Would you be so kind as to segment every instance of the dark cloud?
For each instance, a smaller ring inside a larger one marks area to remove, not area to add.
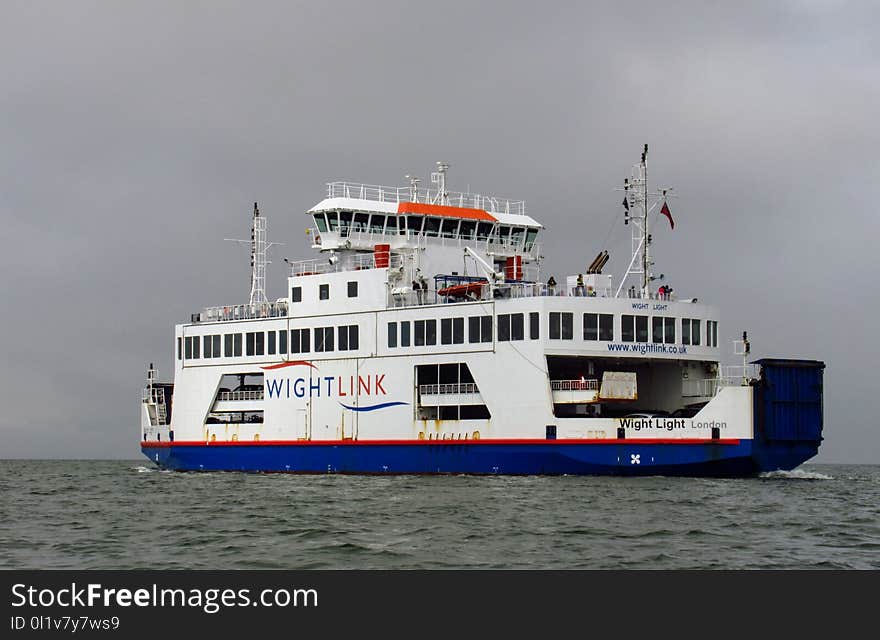
[[[652,181],[677,187],[675,232],[657,228],[657,261],[678,291],[714,301],[722,309],[724,339],[749,328],[757,355],[816,357],[828,362],[824,461],[872,462],[880,439],[869,418],[879,351],[872,321],[878,310],[874,249],[878,179],[876,113],[880,104],[880,47],[874,33],[879,15],[873,3],[817,2],[777,3],[300,3],[5,3],[0,22],[0,106],[3,305],[3,456],[136,456],[137,403],[147,361],[169,371],[171,326],[203,306],[243,300],[248,292],[247,253],[222,238],[246,236],[250,203],[259,199],[274,239],[284,243],[270,272],[270,294],[281,295],[284,283],[279,257],[305,251],[303,212],[321,198],[325,181],[342,178],[396,184],[406,172],[426,173],[439,158],[452,163],[451,184],[526,199],[531,213],[547,225],[545,271],[575,272],[599,251],[619,208],[618,186],[645,142],[651,143]],[[609,238],[612,271],[624,268],[628,237],[619,225]]]

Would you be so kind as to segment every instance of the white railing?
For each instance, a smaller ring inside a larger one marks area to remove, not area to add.
[[[599,387],[599,381],[596,379],[578,379],[574,380],[552,380],[550,383],[551,391],[596,391]]]
[[[148,386],[143,388],[142,393],[142,402],[146,403],[161,404],[165,404],[165,399],[164,388],[160,387],[150,387]]]
[[[419,391],[420,395],[462,394],[470,394],[479,393],[479,389],[475,383],[452,383],[448,384],[437,384],[419,385]]]
[[[344,257],[334,256],[334,261],[326,257],[322,258],[290,262],[290,270],[289,275],[293,277],[338,272],[342,272],[376,268],[376,255],[372,253],[361,253]],[[402,263],[401,255],[394,253],[389,253],[387,257],[390,268],[398,268]],[[384,256],[380,253],[380,258]]]
[[[193,322],[208,322],[229,321],[264,318],[286,317],[288,313],[288,306],[286,302],[274,302],[262,304],[245,304],[211,307],[207,308],[203,313],[194,315]]]
[[[447,192],[447,200],[442,203],[437,190],[428,189],[419,189],[414,196],[411,187],[392,187],[341,181],[328,183],[327,198],[341,197],[391,203],[410,202],[418,202],[428,204],[444,204],[457,207],[482,209],[494,213],[525,214],[525,202],[521,200],[517,201],[506,198],[459,192]]]
[[[264,400],[264,393],[263,388],[259,390],[233,391],[222,391],[218,393],[217,401],[235,401],[258,400]]]

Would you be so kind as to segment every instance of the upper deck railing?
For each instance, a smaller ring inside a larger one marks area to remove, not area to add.
[[[442,204],[456,207],[482,209],[492,213],[503,213],[519,215],[526,215],[525,202],[501,197],[459,192],[447,192],[447,198],[444,202],[436,190],[428,189],[419,189],[414,194],[411,187],[391,187],[342,181],[328,182],[327,198],[342,197],[389,203],[416,202],[428,204]]]

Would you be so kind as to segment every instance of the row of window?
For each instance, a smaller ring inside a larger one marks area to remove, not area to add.
[[[294,329],[289,330],[289,352],[287,330],[244,333],[244,356],[309,353],[312,347],[311,335],[314,330],[314,352],[324,352],[357,350],[359,346],[359,325]],[[621,342],[649,342],[671,344],[676,342],[676,318],[660,316],[621,315]],[[184,343],[179,337],[177,347],[178,359],[242,357],[243,333],[186,337]],[[467,343],[491,343],[493,339],[492,315],[445,318],[439,320],[439,338],[442,345],[464,344],[467,335]],[[389,322],[387,326],[387,343],[389,348],[436,345],[438,338],[438,321],[433,319]],[[612,314],[583,313],[583,339],[589,341],[611,341],[615,340]],[[525,340],[525,313],[497,315],[497,338],[499,342]],[[549,339],[554,340],[574,340],[573,312],[549,312]],[[681,318],[681,344],[697,346],[701,345],[701,319]],[[540,339],[539,312],[529,312],[528,317],[528,339]],[[706,324],[706,346],[717,347],[718,322],[709,320]]]
[[[369,214],[364,212],[342,212],[315,213],[314,217],[319,233],[329,232],[338,232],[341,238],[347,237],[352,233],[364,233],[398,235],[422,235],[426,237],[438,237],[482,241],[523,247],[526,252],[531,251],[538,233],[538,229],[504,225],[473,220],[463,220],[450,217],[444,218],[418,214],[406,216],[400,215]]]
[[[467,326],[467,343],[491,343],[493,339],[492,315],[481,316],[445,318],[440,320],[440,345],[463,344],[465,340],[465,327]],[[410,321],[388,322],[388,348],[437,345],[437,319]],[[497,319],[498,341],[525,340],[524,313],[516,314],[498,314]],[[539,314],[533,311],[529,316],[529,334],[531,339],[539,339]]]
[[[330,286],[328,282],[323,284],[319,284],[318,296],[319,300],[330,300]],[[295,303],[302,302],[302,286],[295,286],[291,288],[291,295],[290,297],[291,303]],[[347,281],[347,298],[353,298],[358,296],[358,281]]]
[[[289,330],[289,342],[290,348],[288,352],[288,330],[283,330],[197,336],[188,336],[184,339],[177,338],[177,358],[189,360],[204,358],[241,357],[244,349],[244,356],[282,355],[311,352],[311,328]],[[359,325],[346,325],[335,327],[322,327],[314,329],[314,352],[350,351],[359,349]],[[223,348],[221,352],[221,336]]]

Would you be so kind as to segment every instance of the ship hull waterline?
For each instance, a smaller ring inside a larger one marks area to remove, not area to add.
[[[758,440],[722,439],[679,442],[614,439],[595,441],[532,440],[498,442],[486,441],[361,441],[227,442],[219,443],[189,442],[142,442],[142,453],[160,468],[181,471],[222,471],[318,474],[391,474],[568,475],[746,477],[769,471],[793,469],[818,453],[818,443],[780,442],[765,444]]]

